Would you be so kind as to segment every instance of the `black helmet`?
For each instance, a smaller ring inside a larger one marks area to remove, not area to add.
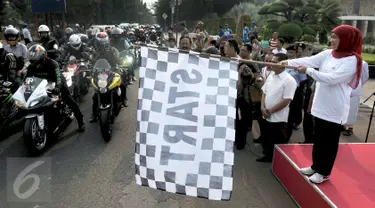
[[[16,45],[18,43],[19,35],[19,31],[15,28],[7,28],[4,32],[4,37],[8,44],[12,46],[12,45]]]
[[[89,40],[88,36],[84,34],[80,34],[80,37],[82,42],[87,44],[89,41]]]
[[[108,35],[106,32],[100,32],[95,35],[95,46],[98,51],[98,52],[109,51],[110,49],[110,43]]]
[[[47,55],[47,53],[44,47],[38,44],[34,45],[29,48],[29,59],[30,63],[35,64],[39,63],[44,60]]]

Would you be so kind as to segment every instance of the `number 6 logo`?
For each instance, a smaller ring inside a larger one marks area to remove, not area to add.
[[[14,193],[18,198],[23,199],[27,199],[33,195],[36,191],[38,188],[40,183],[40,179],[38,175],[34,174],[32,174],[26,175],[31,171],[46,162],[44,161],[37,161],[26,167],[16,178],[13,184],[13,189]],[[33,181],[34,181],[32,185],[26,192],[22,193],[20,193],[20,190],[19,190],[22,184],[29,180],[29,179],[33,179]]]

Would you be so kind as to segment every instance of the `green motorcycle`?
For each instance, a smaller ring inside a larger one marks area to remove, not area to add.
[[[3,80],[1,74],[0,76],[0,132],[2,132],[4,128],[16,120],[16,116],[18,115],[18,109],[13,100],[11,91],[12,83],[8,81]]]

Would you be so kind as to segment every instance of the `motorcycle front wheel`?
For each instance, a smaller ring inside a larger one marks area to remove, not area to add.
[[[25,146],[31,156],[35,157],[36,156],[40,156],[43,152],[47,146],[47,133],[42,131],[40,131],[37,118],[33,117],[35,118],[26,119],[24,126],[23,133],[23,138]]]
[[[110,113],[111,110],[109,109],[101,111],[100,110],[99,117],[101,131],[101,134],[104,140],[104,141],[108,142],[111,140],[112,132],[111,116]]]

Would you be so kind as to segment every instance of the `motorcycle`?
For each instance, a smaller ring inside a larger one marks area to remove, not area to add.
[[[69,58],[68,65],[67,65],[62,73],[66,80],[70,91],[72,95],[76,102],[80,102],[81,96],[85,96],[89,91],[89,82],[88,78],[90,74],[88,74],[92,71],[88,69],[88,64],[87,59],[81,59],[77,60],[74,56],[70,56]]]
[[[12,98],[12,94],[11,90],[12,86],[12,83],[8,81],[4,81],[2,75],[0,75],[0,132],[8,125],[15,121],[18,114],[18,109],[14,102]]]
[[[117,117],[121,110],[122,103],[121,96],[121,77],[119,73],[113,72],[111,71],[111,67],[108,61],[104,59],[98,59],[93,68],[93,75],[91,81],[92,87],[96,90],[98,102],[98,113],[101,132],[103,139],[107,142],[111,139],[112,133],[112,126],[116,117]]]
[[[55,91],[55,83],[49,83],[46,79],[42,79],[37,77],[27,77],[12,97],[21,114],[25,116],[25,121],[23,129],[23,138],[26,148],[31,156],[38,156],[42,154],[53,137],[64,131],[72,121],[74,116],[72,112],[61,98],[61,94]]]

